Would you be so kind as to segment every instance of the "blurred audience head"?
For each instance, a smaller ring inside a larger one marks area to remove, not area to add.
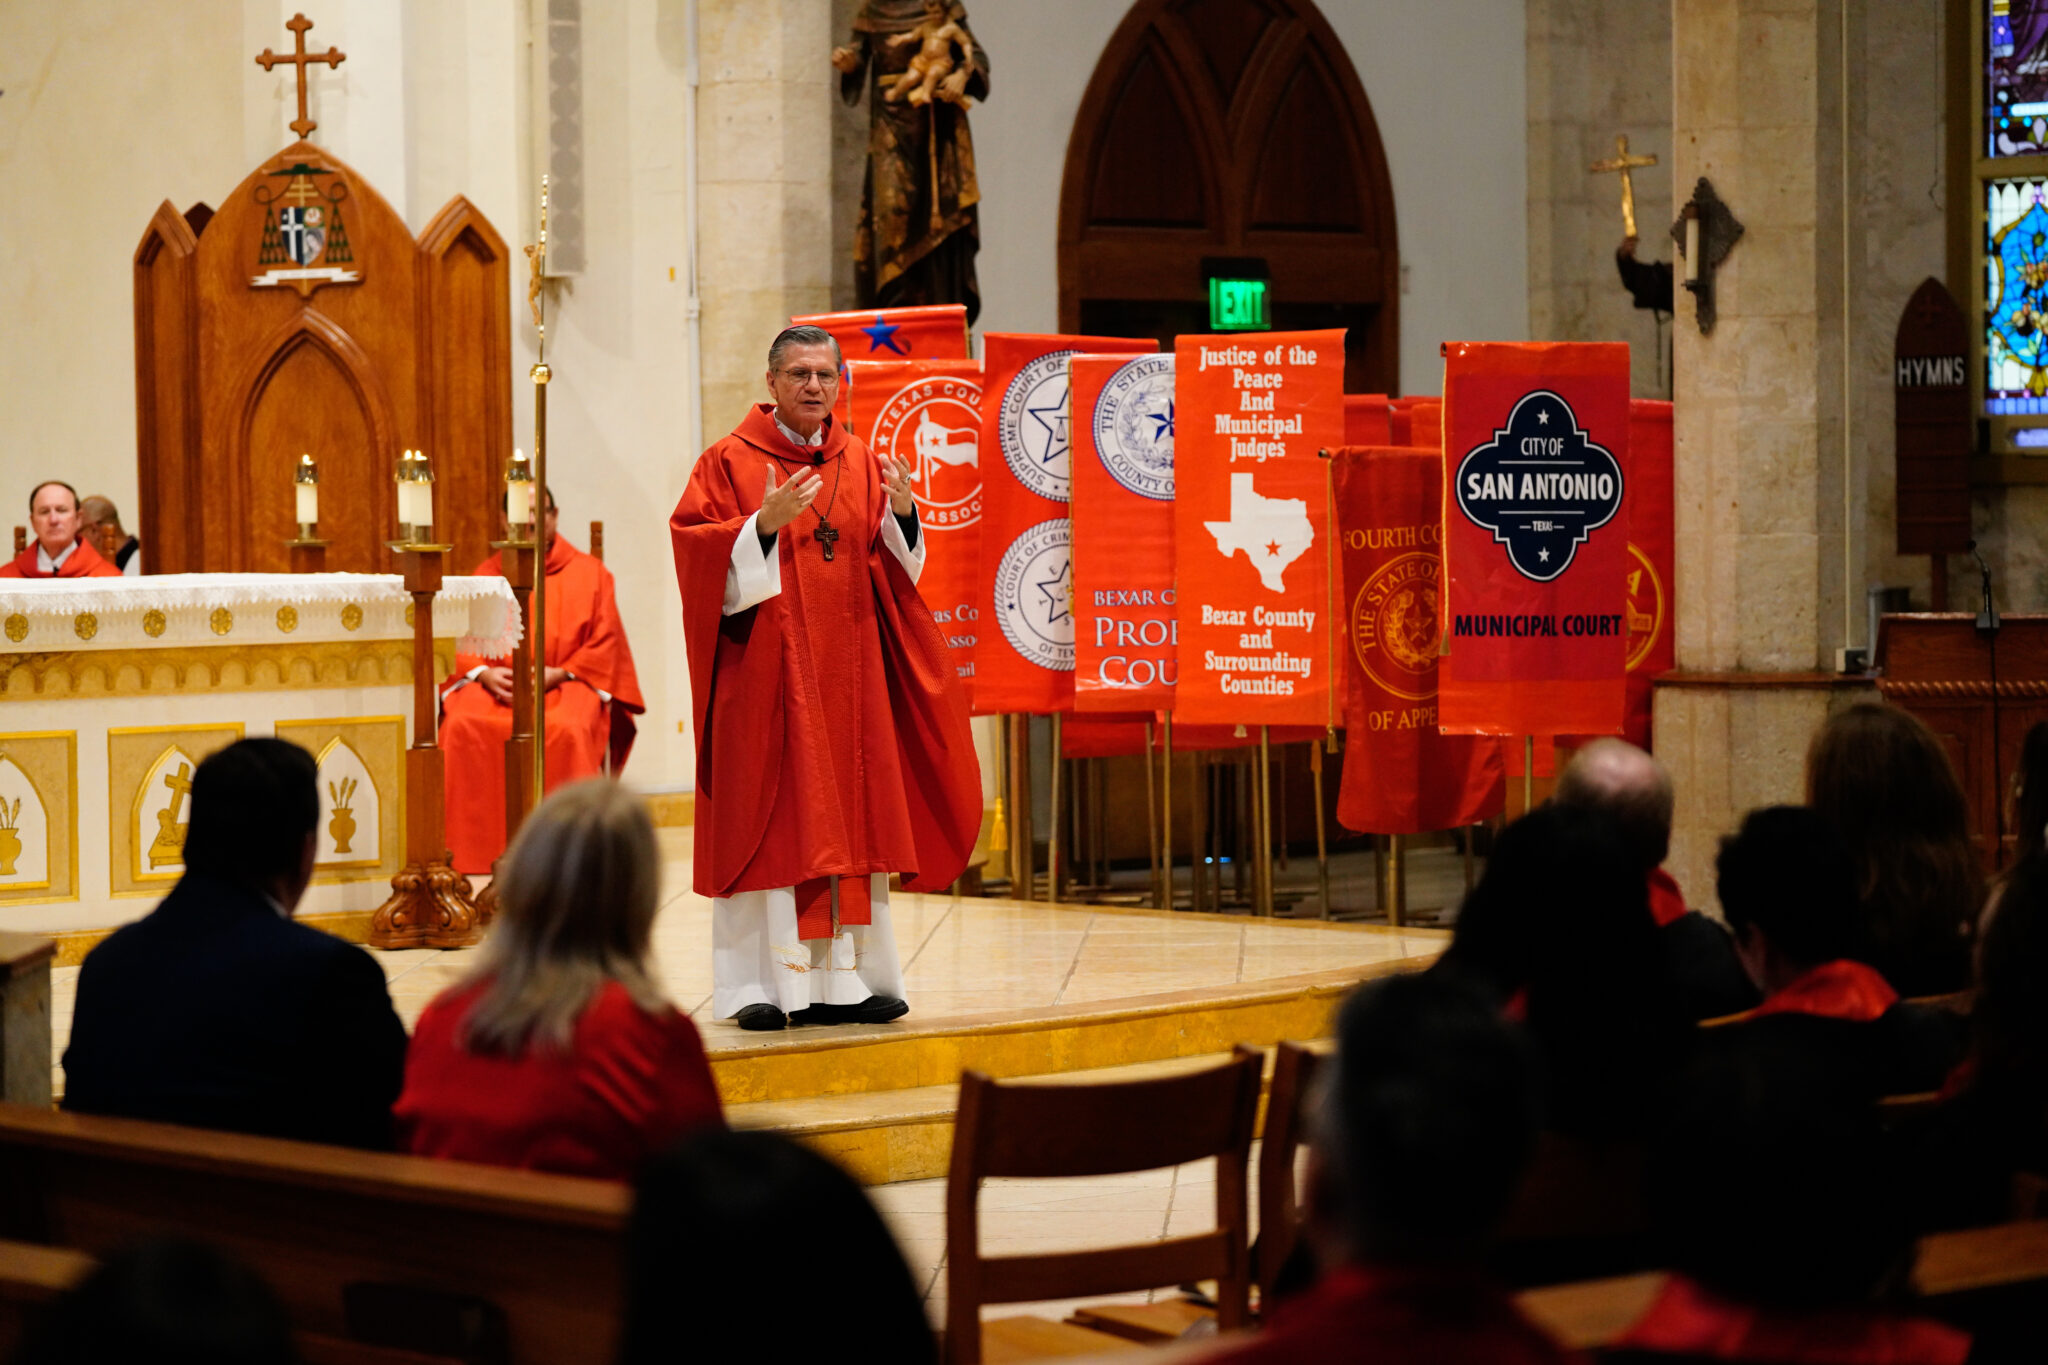
[[[650,1013],[667,1003],[654,977],[650,954],[651,934],[659,903],[660,867],[654,829],[642,798],[602,776],[564,787],[547,797],[522,826],[498,866],[499,909],[471,980],[489,983],[464,1020],[464,1044],[475,1051],[518,1055],[530,1043],[566,1050],[585,1006],[606,981],[617,981]]]
[[[2048,1120],[2048,1030],[2048,858],[2033,857],[2016,864],[1987,917],[1978,951],[1978,992],[1972,1016],[1975,1039],[1975,1088],[1988,1096],[2031,1113],[2036,1125]]]
[[[1604,812],[1647,871],[1661,865],[1668,854],[1675,795],[1669,774],[1653,756],[1636,746],[1616,738],[1599,738],[1578,751],[1559,777],[1553,799],[1555,805],[1587,808]]]
[[[1832,823],[1848,856],[1865,925],[1868,958],[1903,996],[1924,995],[1960,989],[1967,984],[1970,934],[1984,894],[1981,858],[1971,839],[1966,798],[1945,747],[1926,725],[1903,709],[1869,701],[1849,707],[1829,719],[1814,737],[1807,759],[1807,804]]]
[[[298,745],[274,738],[242,739],[204,758],[191,776],[189,818],[182,855],[187,871],[224,880],[271,896],[288,911],[296,906],[312,876],[319,809],[317,766],[312,756]]]
[[[2017,856],[2022,860],[2039,854],[2048,848],[2048,720],[2033,725],[2025,735],[2019,769],[2014,776],[2013,829],[2017,844]]]
[[[797,1348],[764,1350],[764,1332],[809,1340],[821,1328],[849,1330],[872,1359],[907,1365],[931,1365],[937,1350],[918,1288],[886,1225],[855,1181],[826,1158],[784,1137],[765,1132],[719,1130],[697,1134],[646,1166],[640,1177],[627,1237],[626,1298],[620,1365],[669,1365],[682,1360],[742,1360],[797,1355]],[[793,1249],[815,1249],[823,1258],[815,1275],[791,1257]]]
[[[1313,1129],[1309,1206],[1311,1235],[1325,1266],[1350,1261],[1409,1263],[1467,1260],[1477,1256],[1509,1204],[1533,1149],[1538,1120],[1532,1060],[1525,1042],[1481,990],[1452,972],[1392,976],[1365,984],[1347,1000],[1338,1020],[1338,1057],[1324,1072]]]
[[[1716,861],[1717,893],[1743,962],[1760,989],[1770,993],[1807,969],[1837,959],[1862,957],[1863,925],[1855,894],[1853,870],[1831,824],[1815,812],[1803,807],[1781,805],[1750,811],[1735,834],[1723,838]]]
[[[33,1320],[14,1359],[15,1365],[292,1365],[297,1359],[288,1318],[273,1293],[256,1274],[212,1248],[191,1240],[148,1241],[110,1256],[78,1286],[51,1303]]]

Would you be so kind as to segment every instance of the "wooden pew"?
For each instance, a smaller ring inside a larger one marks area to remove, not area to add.
[[[0,1104],[0,1237],[100,1255],[154,1234],[200,1237],[256,1269],[276,1289],[300,1331],[345,1342],[350,1335],[343,1291],[365,1284],[404,1287],[484,1300],[503,1313],[510,1365],[610,1365],[622,1306],[623,1234],[632,1195],[624,1184],[517,1171]]]

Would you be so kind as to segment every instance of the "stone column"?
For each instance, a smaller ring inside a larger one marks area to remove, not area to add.
[[[829,307],[834,252],[851,250],[851,242],[832,242],[832,98],[837,75],[828,62],[833,39],[831,0],[704,0],[700,7],[699,180],[699,270],[702,283],[703,427],[707,444],[730,432],[749,404],[767,400],[762,379],[767,345],[793,314],[825,311]]]
[[[1869,690],[1831,677],[1834,651],[1848,638],[1844,598],[1860,613],[1861,569],[1845,592],[1843,461],[1843,112],[1841,0],[1674,0],[1674,202],[1683,205],[1703,175],[1747,229],[1715,278],[1718,324],[1702,337],[1691,295],[1680,288],[1675,328],[1677,673],[1658,684],[1654,744],[1674,775],[1679,798],[1670,865],[1692,903],[1710,907],[1715,843],[1753,806],[1801,799],[1806,745],[1830,709]]]

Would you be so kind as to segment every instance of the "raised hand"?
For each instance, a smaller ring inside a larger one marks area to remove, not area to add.
[[[897,516],[908,516],[915,510],[915,502],[910,483],[910,472],[909,467],[886,456],[878,456],[881,474],[890,498],[892,510]]]
[[[793,521],[810,505],[822,486],[822,477],[815,469],[801,470],[786,483],[778,486],[773,466],[766,471],[765,492],[756,522],[757,532],[764,536],[771,536]]]

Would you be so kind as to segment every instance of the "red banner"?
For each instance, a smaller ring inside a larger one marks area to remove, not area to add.
[[[1151,340],[990,333],[984,336],[982,424],[988,456],[983,466],[983,537],[976,602],[980,612],[973,707],[976,714],[1065,711],[1073,709],[1074,627],[1069,513],[1070,455],[1068,360],[1076,351],[1130,354],[1157,351]]]
[[[845,360],[886,361],[969,358],[968,329],[965,305],[949,304],[831,313],[791,317],[791,325],[815,325],[834,335]]]
[[[1652,680],[1675,666],[1675,509],[1672,403],[1634,399],[1629,403],[1630,423],[1628,521],[1626,697],[1624,735],[1631,742],[1648,749],[1651,741]]]
[[[1061,756],[1068,758],[1120,757],[1146,754],[1146,723],[1151,718],[1142,713],[1129,715],[1117,714],[1082,715],[1077,713],[1065,716],[1062,727]],[[1159,728],[1155,725],[1155,744]]]
[[[1392,443],[1391,426],[1392,411],[1389,396],[1382,394],[1360,395],[1347,394],[1344,399],[1345,419],[1345,443],[1352,446],[1385,445]]]
[[[977,616],[975,597],[981,526],[980,419],[981,377],[977,361],[957,359],[902,362],[849,361],[842,405],[849,413],[849,427],[877,452],[910,468],[923,534],[927,537],[926,564],[917,586],[948,641],[959,675],[971,696]]]
[[[1173,709],[1177,627],[1174,599],[1174,355],[1153,354],[1136,357],[1076,355],[1070,361],[1073,446],[1071,511],[1075,600],[1075,709],[1082,712]]]
[[[1499,740],[1439,733],[1437,713],[1438,657],[1441,640],[1441,460],[1431,452],[1383,447],[1340,449],[1334,459],[1335,518],[1342,550],[1345,615],[1342,630],[1349,645],[1343,692],[1346,744],[1337,812],[1339,822],[1358,832],[1408,834],[1483,821],[1504,809],[1505,793]]]
[[[1318,452],[1342,444],[1344,332],[1331,331],[1178,337],[1175,532],[1180,652],[1175,718],[1194,724],[1325,725],[1334,721],[1331,636],[1334,578],[1329,546],[1327,465]]]
[[[1515,736],[1618,732],[1622,720],[1626,634],[1628,411],[1628,347],[1621,343],[1448,343],[1445,350],[1444,610],[1449,639],[1439,670],[1441,727],[1449,732]]]

